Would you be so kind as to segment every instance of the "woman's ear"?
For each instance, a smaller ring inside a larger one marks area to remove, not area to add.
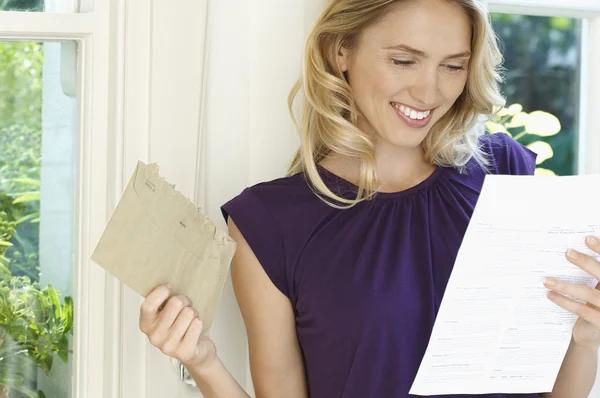
[[[349,56],[349,50],[343,47],[342,46],[338,52],[337,59],[338,65],[342,73],[343,72],[347,72],[348,70]]]

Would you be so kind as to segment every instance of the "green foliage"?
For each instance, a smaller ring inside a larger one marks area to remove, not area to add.
[[[528,134],[519,137],[519,141],[528,146],[536,141],[548,144],[553,150],[553,156],[544,162],[543,167],[559,175],[569,175],[577,173],[576,164],[577,150],[576,145],[577,121],[579,110],[579,64],[581,20],[559,17],[544,17],[503,14],[492,14],[492,22],[495,30],[499,37],[501,50],[504,56],[505,82],[501,88],[509,104],[521,104],[525,110],[541,110],[557,117],[562,127],[560,134],[544,137]]]
[[[61,304],[58,293],[51,284],[42,289],[38,282],[32,282],[26,277],[11,277],[0,281],[0,333],[11,337],[33,363],[47,374],[51,372],[53,360],[55,353],[63,362],[68,362],[69,346],[68,335],[73,333],[73,299],[67,295]]]
[[[41,127],[43,48],[42,43],[24,42],[0,42],[0,149],[0,210],[6,213],[8,221],[16,222],[16,228],[11,241],[12,247],[6,250],[4,257],[11,260],[3,263],[16,275],[27,276],[34,280],[39,279],[39,224],[41,165]]]
[[[42,98],[41,93],[42,87],[43,44],[34,42],[5,42],[0,44],[0,89],[0,126],[21,126],[25,125],[32,129],[41,128],[41,118]]]
[[[552,147],[548,142],[543,140],[558,135],[561,131],[561,124],[557,117],[546,112],[540,111],[536,111],[529,113],[523,112],[523,107],[519,104],[514,104],[507,108],[503,108],[497,112],[496,117],[491,121],[485,124],[487,132],[492,134],[499,133],[508,134],[518,141],[528,139],[527,147],[538,154],[537,161],[537,165],[543,164],[554,156],[554,151]],[[536,168],[536,175],[557,175],[553,170],[541,167]]]
[[[9,388],[20,393],[26,397],[31,398],[41,398],[46,397],[42,391],[36,391],[27,386],[29,379],[35,377],[31,369],[35,369],[35,365],[31,359],[27,356],[27,353],[10,335],[0,333],[0,392],[2,388]]]
[[[6,248],[13,246],[10,242],[15,231],[16,223],[9,220],[7,215],[5,211],[0,211],[0,276],[3,279],[10,275],[10,270],[9,272],[8,265],[9,261],[5,254]]]
[[[5,11],[44,11],[44,0],[0,0],[0,10]]]

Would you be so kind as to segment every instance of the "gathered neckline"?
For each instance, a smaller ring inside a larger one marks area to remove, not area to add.
[[[432,185],[438,178],[446,167],[436,165],[434,171],[429,176],[419,183],[411,187],[404,190],[393,192],[377,192],[373,199],[392,199],[404,197],[418,192],[424,190]],[[355,198],[358,191],[358,186],[347,180],[341,177],[317,163],[317,167],[321,175],[325,182],[335,183],[337,184],[333,187],[339,192],[333,191],[345,198]]]

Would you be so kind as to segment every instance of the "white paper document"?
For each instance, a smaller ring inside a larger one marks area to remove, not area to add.
[[[600,196],[600,175],[559,177],[545,177],[488,175],[461,246],[438,314],[428,346],[410,393],[423,396],[453,394],[518,393],[551,392],[570,342],[573,326],[578,318],[547,299],[543,277],[551,277],[596,287],[597,280],[565,259],[565,251],[570,248],[599,257],[585,246],[585,236],[600,235],[600,214],[598,207]]]

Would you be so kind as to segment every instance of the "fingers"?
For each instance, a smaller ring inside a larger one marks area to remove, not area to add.
[[[185,363],[190,362],[194,359],[200,360],[206,354],[202,352],[204,348],[200,342],[200,339],[203,328],[203,323],[199,318],[194,318],[188,328],[179,347],[179,351],[180,360]]]
[[[161,349],[169,336],[170,329],[179,315],[185,308],[189,308],[192,304],[191,300],[185,296],[180,295],[169,298],[163,310],[160,311],[156,320],[152,326],[148,336],[152,344]]]
[[[597,253],[600,254],[600,238],[591,236],[589,236],[588,238],[587,236],[586,242],[587,246],[592,250]]]
[[[197,311],[191,307],[186,307],[182,309],[174,323],[168,332],[168,336],[162,347],[162,351],[167,355],[172,356],[176,354],[176,350],[180,344],[182,339],[186,333],[192,322],[198,315]]]
[[[600,281],[600,264],[597,260],[592,257],[571,249],[567,251],[566,256],[569,261],[582,269]],[[592,250],[600,250],[600,248],[595,244],[593,248],[590,244],[589,239],[585,241]]]
[[[574,301],[554,291],[550,291],[548,294],[548,298],[552,301],[559,306],[596,326],[600,328],[600,312],[588,305]]]
[[[160,285],[153,290],[145,299],[142,304],[140,310],[140,328],[142,332],[147,333],[151,330],[152,326],[157,319],[159,311],[164,302],[171,296],[172,292],[170,285]]]
[[[545,278],[544,284],[547,288],[555,292],[570,296],[597,307],[600,307],[600,292],[596,289],[582,285],[570,283],[552,278]]]

